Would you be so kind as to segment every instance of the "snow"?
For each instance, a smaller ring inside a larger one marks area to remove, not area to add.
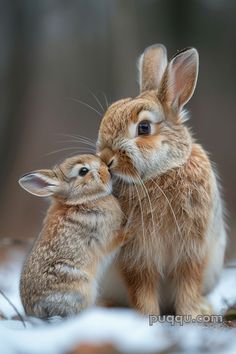
[[[96,344],[99,343],[113,343],[115,347],[123,353],[160,353],[166,350],[170,350],[170,353],[182,353],[186,352],[197,353],[202,353],[207,350],[211,353],[215,354],[220,353],[235,354],[236,344],[236,329],[232,329],[204,328],[199,326],[187,325],[183,326],[162,324],[156,324],[150,328],[148,323],[148,319],[140,316],[131,310],[112,310],[96,308],[85,311],[85,312],[76,318],[62,321],[54,324],[40,324],[29,327],[25,330],[22,326],[18,328],[15,325],[11,327],[13,321],[1,321],[0,326],[0,333],[1,353],[8,354],[24,353],[25,354],[63,354],[74,348],[76,344],[87,342]]]
[[[16,307],[20,313],[23,313],[23,308],[20,300],[19,291],[19,280],[22,264],[24,259],[24,255],[22,252],[14,250],[8,254],[8,262],[1,264],[0,273],[0,288],[7,296]],[[14,310],[2,296],[0,293],[0,309],[7,318],[11,318],[11,317],[16,315]]]
[[[221,276],[221,278],[217,286],[214,290],[209,296],[209,300],[213,307],[216,313],[219,314],[225,313],[225,312],[228,308],[236,305],[236,268],[225,268]]]
[[[155,323],[150,327],[148,317],[142,317],[132,310],[128,309],[109,309],[94,307],[71,319],[65,320],[55,318],[49,323],[35,319],[28,319],[25,328],[21,322],[10,320],[11,316],[15,315],[14,311],[0,295],[0,310],[10,319],[0,321],[0,354],[64,354],[69,353],[78,343],[111,343],[122,353],[160,353],[164,351],[168,353],[193,353],[236,354],[236,329],[221,328],[217,326],[207,327],[197,324],[173,325],[166,323]],[[19,276],[23,258],[21,252],[15,252],[10,255],[9,262],[0,268],[0,281],[1,287],[20,312],[23,313],[18,290]],[[209,297],[209,299],[217,314],[223,313],[228,306],[236,303],[236,269],[226,268],[217,287]]]

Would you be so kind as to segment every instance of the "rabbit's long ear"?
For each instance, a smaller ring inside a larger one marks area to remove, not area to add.
[[[19,181],[20,186],[27,191],[32,194],[41,197],[46,197],[54,194],[57,189],[59,182],[54,173],[52,170],[37,170],[37,171],[30,173],[27,174],[20,178]]]
[[[168,63],[167,56],[167,52],[164,46],[160,44],[156,44],[146,48],[143,54],[140,56],[138,64],[139,72],[139,78],[140,92],[148,90],[155,90],[159,88],[162,78]]]
[[[176,112],[178,111],[189,101],[193,94],[196,86],[198,76],[199,60],[198,51],[194,48],[188,48],[176,54],[169,63],[166,69],[159,94],[160,99],[164,102]]]

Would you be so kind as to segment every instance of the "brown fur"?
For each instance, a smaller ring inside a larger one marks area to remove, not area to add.
[[[21,185],[29,191],[35,193],[35,184],[34,176],[49,177],[60,181],[52,195],[52,203],[47,213],[42,230],[26,261],[21,274],[20,289],[21,299],[27,315],[42,317],[74,315],[95,302],[96,296],[96,282],[99,266],[104,258],[124,242],[124,236],[120,234],[122,219],[122,213],[117,199],[111,195],[111,190],[106,185],[111,182],[107,166],[97,157],[85,155],[68,159],[53,170],[41,170],[25,176],[21,181]],[[70,174],[74,167],[79,164],[85,164],[92,169],[83,177],[75,176]],[[81,195],[79,189],[80,185],[84,191]],[[49,188],[54,181],[50,179]],[[37,190],[38,196],[42,194]],[[95,161],[96,165],[92,166]],[[27,181],[27,185],[23,184]]]
[[[135,215],[132,220],[132,225],[134,229],[134,235],[139,236],[135,238],[122,248],[120,255],[120,263],[126,283],[130,284],[127,268],[132,267],[131,276],[134,282],[137,276],[137,283],[135,289],[136,298],[139,288],[142,295],[147,285],[147,279],[143,283],[139,276],[145,272],[153,274],[153,267],[157,268],[156,276],[151,275],[153,286],[157,283],[154,277],[165,276],[184,271],[183,267],[179,267],[179,261],[186,263],[186,273],[190,262],[199,272],[203,271],[202,267],[198,267],[199,262],[204,262],[206,255],[204,236],[206,232],[211,207],[210,190],[210,176],[211,172],[209,162],[206,157],[199,161],[199,156],[203,157],[200,146],[194,144],[192,156],[184,166],[145,183],[152,206],[152,210],[146,193],[142,186],[133,187],[129,186],[123,186],[122,195],[117,194],[123,211],[127,212],[127,218],[133,207],[135,211]],[[154,309],[145,303],[158,296],[149,296],[147,292],[137,308],[137,300],[134,306],[142,312],[144,307],[148,309],[147,313],[152,313]],[[201,286],[202,275],[192,271],[191,280],[195,285],[199,295],[201,291]],[[155,259],[159,253],[163,259],[161,268]],[[131,201],[129,195],[137,195],[138,192],[140,200],[136,198]],[[189,283],[189,278],[177,275],[184,282]],[[140,201],[141,203],[143,216],[140,215]],[[159,313],[159,305],[158,305],[154,313]],[[187,312],[183,312],[180,314],[189,314],[189,308]],[[144,221],[144,227],[142,223],[142,216]]]
[[[164,48],[156,46],[146,50],[141,61],[141,93],[138,97],[119,101],[109,107],[102,120],[99,132],[98,143],[99,156],[106,162],[113,160],[111,169],[115,179],[115,193],[128,220],[126,227],[134,237],[121,250],[119,257],[119,265],[128,289],[131,302],[136,309],[145,314],[158,313],[168,310],[183,315],[190,314],[194,316],[203,313],[203,294],[206,278],[206,270],[215,264],[214,255],[209,256],[212,248],[211,242],[218,243],[222,236],[222,245],[217,246],[215,258],[219,254],[219,267],[215,273],[217,278],[222,265],[225,243],[225,235],[221,204],[216,179],[207,155],[201,146],[195,142],[188,128],[184,125],[182,108],[191,97],[195,88],[198,68],[198,58],[196,50],[191,49],[183,52],[173,58],[169,64],[165,60],[156,68],[157,61],[165,56]],[[151,135],[138,136],[134,123],[138,123],[139,113],[143,111],[152,112],[152,116],[156,117],[156,122],[151,122],[153,129]],[[160,67],[166,66],[161,81],[160,74],[150,77]],[[164,283],[169,283],[172,287],[171,294],[165,293]]]

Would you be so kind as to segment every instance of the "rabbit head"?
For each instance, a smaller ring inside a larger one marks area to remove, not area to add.
[[[192,96],[196,85],[198,73],[198,53],[196,49],[190,48],[177,53],[168,63],[166,49],[161,45],[155,45],[147,48],[141,56],[139,62],[139,75],[140,93],[138,97],[119,100],[109,107],[102,120],[100,127],[97,145],[97,149],[100,156],[109,166],[113,174],[129,183],[140,180],[144,180],[166,172],[185,163],[191,153],[192,139],[191,134],[184,124],[186,113],[183,108]]]
[[[108,168],[105,164],[99,157],[92,155],[79,155],[67,159],[59,165],[52,169],[38,170],[27,174],[20,178],[19,183],[25,190],[34,195],[41,197],[51,196],[62,200],[69,205],[75,205],[89,201],[93,201],[101,197],[108,195],[112,192],[111,177]]]

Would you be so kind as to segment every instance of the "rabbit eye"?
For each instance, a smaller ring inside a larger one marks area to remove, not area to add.
[[[151,127],[150,122],[146,121],[141,121],[138,126],[138,135],[149,135],[151,132]]]
[[[89,172],[89,169],[85,167],[82,167],[79,171],[79,176],[83,177],[84,176]]]

